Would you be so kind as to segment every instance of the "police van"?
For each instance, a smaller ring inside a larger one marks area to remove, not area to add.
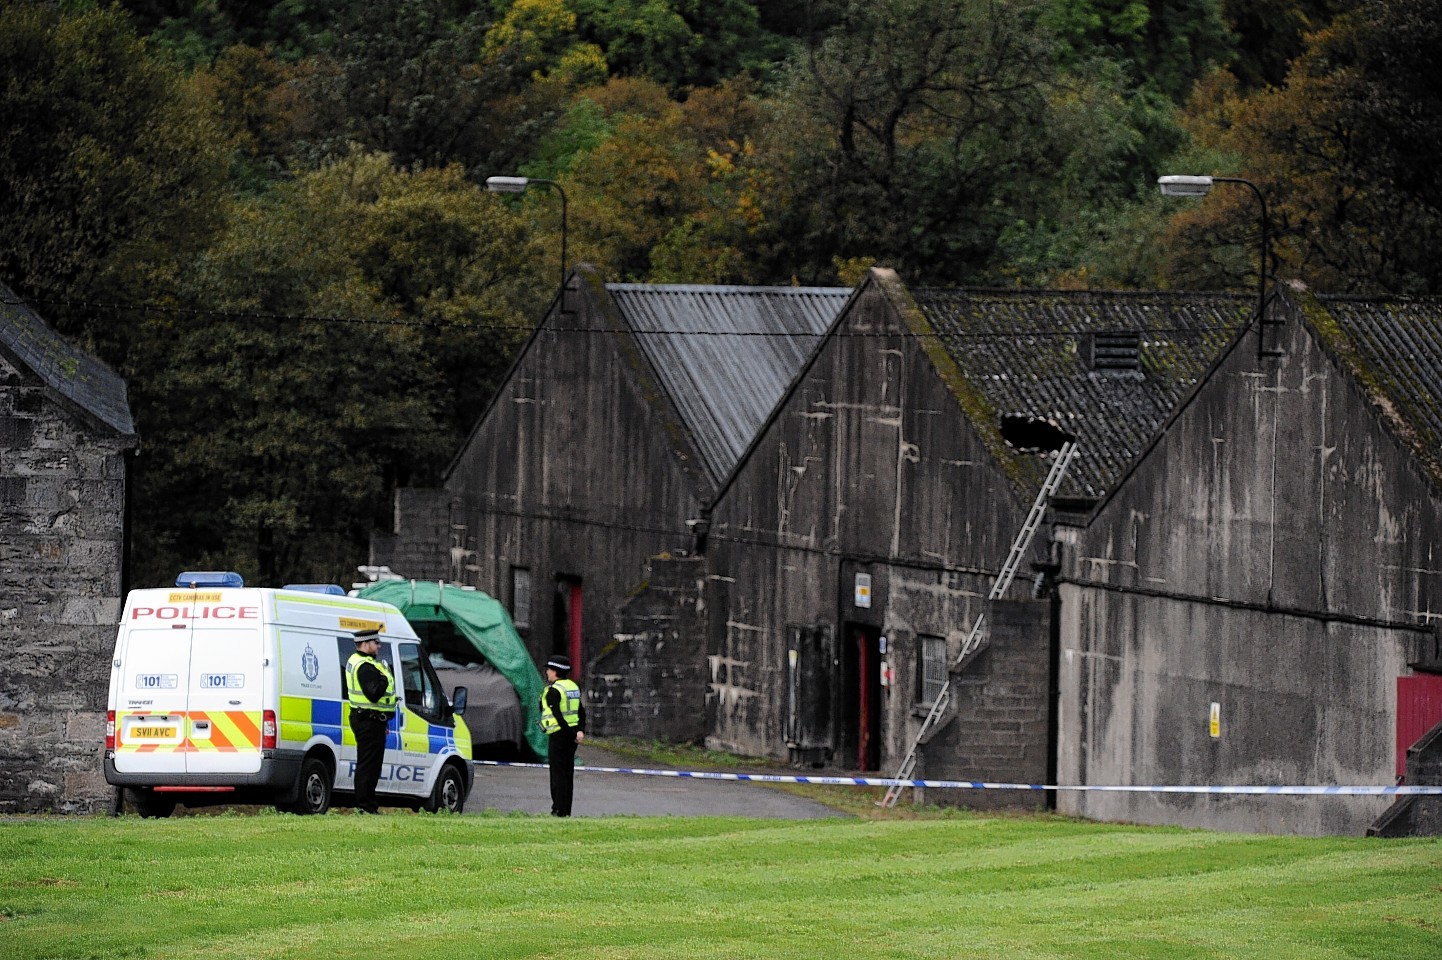
[[[380,653],[396,678],[398,710],[391,722],[377,795],[381,805],[461,812],[473,782],[471,735],[462,719],[468,692],[459,686],[448,701],[414,631],[395,606],[351,597],[335,585],[298,585],[282,589],[246,588],[238,573],[186,572],[169,588],[130,591],[119,628],[110,677],[104,766],[107,782],[125,788],[142,817],[167,817],[177,805],[272,803],[294,813],[317,814],[352,801],[356,752],[344,682],[344,665],[355,651],[354,633],[372,628],[381,632]]]

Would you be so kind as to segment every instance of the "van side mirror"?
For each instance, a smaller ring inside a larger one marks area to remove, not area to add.
[[[468,700],[468,688],[464,686],[458,686],[454,689],[451,701],[451,711],[453,715],[461,716],[465,713]]]

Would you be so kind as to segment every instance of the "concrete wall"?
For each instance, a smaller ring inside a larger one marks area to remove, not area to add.
[[[1324,349],[1298,312],[1290,311],[1280,332],[1283,357],[1259,358],[1251,336],[1228,354],[1160,441],[1097,514],[1069,555],[1062,595],[1061,782],[1215,784],[1387,784],[1393,780],[1396,680],[1419,657],[1442,607],[1438,501],[1408,452],[1388,433],[1371,402]],[[1088,817],[1263,832],[1360,834],[1387,804],[1383,800],[1067,793],[1061,809]],[[1220,705],[1220,737],[1210,736],[1210,704]]]
[[[614,638],[592,661],[586,683],[588,727],[597,736],[622,736],[701,744],[705,735],[705,694],[707,678],[703,589],[706,572],[703,557],[656,557],[647,566],[645,588],[625,603],[617,614]]]
[[[984,623],[988,644],[968,667],[951,675],[956,717],[922,747],[914,776],[927,779],[974,780],[1033,784],[1047,782],[1051,775],[1049,748],[1052,719],[1051,608],[1050,600],[993,602]],[[918,790],[916,801],[983,809],[1015,808],[1045,809],[1050,799],[1040,791],[944,789]]]
[[[450,494],[443,488],[398,488],[394,496],[393,528],[389,531],[372,534],[369,564],[389,566],[393,572],[409,579],[458,581],[459,572],[475,565],[458,543],[448,552],[442,546],[459,539],[452,534]]]
[[[0,357],[0,648],[0,813],[43,811],[74,812],[103,809],[112,794],[101,773],[109,663],[121,607],[126,440],[95,426]]]
[[[859,296],[786,399],[713,509],[708,594],[711,675],[707,701],[708,745],[716,749],[847,767],[862,765],[853,717],[858,682],[846,674],[858,628],[883,636],[894,683],[871,693],[879,716],[880,757],[869,768],[889,771],[900,763],[926,713],[918,698],[919,636],[944,637],[952,660],[978,612],[1026,511],[970,425],[960,405],[880,285],[874,282]],[[932,767],[988,777],[997,767],[956,762],[955,753]],[[856,574],[871,576],[870,607],[856,603]],[[1045,752],[1045,736],[1027,748]]]
[[[677,420],[666,418],[667,404],[634,343],[615,332],[621,323],[591,286],[567,295],[574,314],[551,316],[533,340],[455,462],[445,485],[450,507],[449,529],[444,540],[449,581],[472,585],[500,600],[513,614],[511,567],[529,568],[532,594],[529,627],[518,627],[537,661],[565,647],[553,612],[557,575],[580,577],[583,591],[583,661],[593,658],[613,639],[615,611],[641,580],[649,556],[687,550],[693,542],[684,521],[699,514],[700,504],[691,467],[678,453]]]

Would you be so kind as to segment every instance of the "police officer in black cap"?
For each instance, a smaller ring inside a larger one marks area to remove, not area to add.
[[[541,726],[548,735],[548,749],[552,816],[571,817],[574,786],[574,764],[578,746],[584,738],[585,712],[578,685],[570,679],[571,665],[569,658],[563,655],[554,655],[546,663],[546,678],[548,682],[541,695]]]
[[[380,649],[380,634],[375,628],[357,631],[353,637],[356,650],[346,663],[345,672],[347,696],[350,707],[350,727],[355,737],[357,752],[355,770],[355,804],[358,813],[371,814],[379,813],[375,795],[383,761],[389,723],[395,714],[397,701],[394,677],[388,665],[377,655]]]

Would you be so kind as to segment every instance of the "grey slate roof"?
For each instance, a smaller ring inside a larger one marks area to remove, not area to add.
[[[1336,296],[1301,298],[1304,305],[1316,304],[1324,313],[1311,315],[1312,326],[1322,339],[1351,369],[1359,384],[1374,400],[1437,483],[1442,484],[1442,301],[1431,299],[1370,300]]]
[[[851,295],[851,288],[609,284],[605,285],[684,422],[713,485],[724,481]]]
[[[1253,312],[1255,300],[1247,295],[1113,292],[913,290],[913,298],[970,387],[983,398],[992,415],[1019,413],[1048,418],[1078,437],[1078,454],[1059,492],[1061,496],[1090,499],[1102,496],[1145,446]],[[1139,333],[1140,371],[1095,371],[1089,359],[1094,335],[1112,332]]]
[[[31,371],[56,392],[123,436],[134,436],[135,431],[124,380],[106,365],[68,342],[5,285],[0,283],[0,346],[22,367]]]

